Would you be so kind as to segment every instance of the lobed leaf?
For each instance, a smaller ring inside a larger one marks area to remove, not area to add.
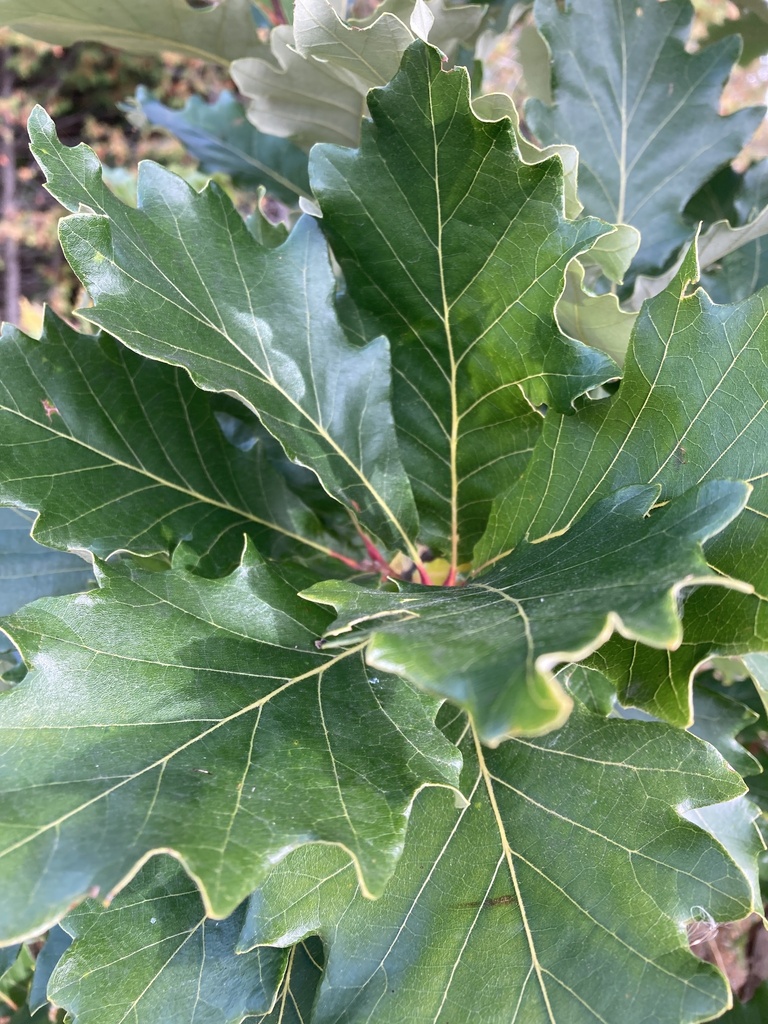
[[[212,183],[198,194],[181,179],[154,164],[143,163],[139,176],[137,210],[125,206],[104,186],[97,158],[86,146],[68,149],[59,143],[51,120],[38,108],[29,120],[34,153],[46,173],[49,191],[72,211],[84,206],[93,211],[66,218],[60,228],[63,248],[93,298],[93,306],[79,312],[141,354],[186,368],[197,385],[207,390],[233,393],[253,409],[294,460],[314,469],[326,488],[386,544],[414,551],[417,519],[409,484],[400,462],[390,406],[390,366],[387,340],[381,337],[360,349],[347,342],[331,302],[335,286],[325,242],[311,217],[302,219],[282,247],[268,249],[258,244],[226,196]]]
[[[452,785],[456,780],[458,752],[433,725],[435,704],[392,677],[367,675],[359,649],[333,656],[317,650],[314,642],[328,624],[328,616],[295,595],[314,578],[306,569],[267,567],[251,550],[230,577],[211,581],[182,568],[187,552],[179,550],[173,571],[152,573],[128,565],[99,567],[100,590],[74,598],[46,599],[25,608],[3,623],[32,670],[12,692],[1,695],[0,751],[3,830],[0,845],[0,870],[6,895],[0,914],[0,935],[6,941],[40,930],[66,912],[72,902],[96,891],[108,896],[123,887],[148,855],[172,851],[199,885],[208,914],[227,916],[291,848],[312,841],[340,843],[358,860],[366,891],[380,892],[399,857],[413,794],[424,784]]]
[[[0,338],[3,371],[0,390],[0,498],[41,512],[35,526],[35,538],[52,548],[89,550],[104,558],[121,549],[143,555],[167,552],[183,539],[192,543],[206,568],[227,570],[239,561],[245,531],[266,553],[277,554],[287,538],[309,551],[330,549],[318,518],[291,492],[261,444],[245,454],[225,442],[207,396],[194,386],[185,372],[138,356],[107,337],[81,336],[48,312],[41,340],[33,340],[8,324]],[[27,594],[26,599],[62,590]]]
[[[768,467],[768,378],[766,371],[766,296],[762,292],[739,304],[718,307],[699,289],[689,294],[689,284],[699,276],[695,250],[691,249],[674,281],[640,311],[620,390],[613,398],[591,404],[569,418],[548,414],[540,443],[519,486],[499,498],[476,554],[477,561],[493,560],[524,538],[530,541],[566,530],[596,500],[618,487],[647,483],[661,485],[661,500],[667,501],[691,487],[716,478],[743,479],[754,485],[744,514],[707,547],[707,560],[717,572],[750,584],[755,592],[712,594],[708,588],[695,591],[686,603],[684,641],[674,653],[655,651],[615,638],[598,657],[598,666],[620,684],[619,699],[678,725],[691,724],[690,678],[697,665],[714,653],[737,654],[768,649],[768,628],[763,596],[768,588],[768,538],[763,527],[768,518],[768,492],[764,486]]]
[[[580,197],[588,213],[613,221],[630,223],[639,229],[643,240],[635,264],[635,272],[650,273],[662,269],[672,255],[693,233],[682,212],[689,199],[719,168],[735,157],[755,130],[765,112],[760,108],[744,109],[723,118],[718,111],[720,92],[739,53],[739,39],[731,37],[691,55],[685,49],[694,9],[687,0],[572,0],[565,6],[554,0],[535,0],[535,18],[551,52],[554,104],[550,107],[535,99],[525,106],[528,122],[541,143],[566,142],[580,149]]]
[[[208,103],[198,96],[192,96],[181,110],[168,107],[157,99],[144,87],[140,86],[128,110],[131,123],[166,129],[179,138],[188,152],[200,162],[201,169],[208,173],[225,172],[237,186],[252,188],[262,186],[285,202],[295,204],[300,196],[309,196],[306,154],[288,141],[259,132],[247,119],[242,104],[225,88],[214,102]]]
[[[471,110],[468,78],[464,69],[443,73],[439,52],[419,41],[411,45],[393,82],[367,97],[372,120],[363,124],[361,149],[354,151],[319,144],[310,155],[310,177],[323,213],[323,225],[344,272],[350,296],[390,339],[394,372],[394,411],[404,464],[413,483],[425,542],[452,553],[453,565],[466,558],[484,528],[492,496],[520,475],[540,429],[542,402],[568,412],[575,398],[618,372],[609,358],[561,335],[553,315],[569,262],[613,229],[593,218],[570,223],[565,217],[563,171],[557,157],[530,165],[519,154],[511,121],[482,121]]]
[[[222,922],[207,918],[200,895],[178,863],[167,857],[151,860],[108,907],[89,899],[65,918],[65,927],[74,940],[54,971],[49,986],[50,1000],[67,1010],[74,1024],[120,1024],[129,1018],[135,1024],[156,1024],[173,1016],[190,1024],[238,1024],[247,1016],[266,1013],[272,1005],[286,967],[287,954],[278,949],[261,949],[235,956],[235,948],[245,915],[244,905]]]
[[[405,853],[384,895],[373,904],[360,897],[351,867],[340,851],[317,847],[299,850],[280,865],[252,898],[239,948],[265,942],[287,945],[308,934],[319,933],[327,944],[328,960],[312,1018],[313,1024],[365,1020],[372,1024],[446,1022],[477,1019],[489,1024],[592,1024],[596,1019],[611,1024],[686,1024],[719,1014],[731,999],[720,972],[690,954],[683,925],[704,910],[716,920],[742,916],[751,904],[750,886],[740,868],[716,839],[681,816],[679,806],[736,798],[742,784],[711,747],[666,725],[600,718],[577,707],[565,727],[539,740],[513,740],[477,758],[465,743],[464,807],[458,811],[440,792],[425,792],[417,799]],[[747,842],[752,822],[738,826]]]
[[[536,544],[521,544],[514,553],[462,587],[428,590],[414,585],[398,584],[399,593],[376,592],[345,582],[320,582],[305,592],[306,598],[334,606],[340,616],[326,634],[333,638],[362,625],[370,638],[366,658],[370,665],[409,679],[431,694],[449,698],[469,711],[483,741],[494,744],[511,735],[539,734],[561,725],[572,704],[552,673],[557,664],[582,658],[604,643],[613,630],[656,647],[675,647],[682,637],[677,598],[682,587],[705,584],[738,585],[710,570],[702,554],[701,544],[725,527],[741,511],[749,492],[743,483],[712,482],[682,496],[649,518],[645,518],[658,493],[658,487],[629,487],[594,505],[569,531]]]

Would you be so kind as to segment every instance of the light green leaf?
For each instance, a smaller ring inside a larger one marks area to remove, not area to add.
[[[93,578],[90,566],[79,557],[46,548],[35,542],[30,535],[35,516],[20,509],[0,508],[0,616],[9,615],[25,604],[44,596],[56,596],[86,589]]]
[[[7,941],[39,930],[65,913],[72,903],[95,890],[108,897],[126,883],[149,853],[173,852],[198,884],[208,914],[229,915],[282,856],[305,841],[340,843],[357,859],[366,890],[380,892],[400,855],[412,796],[422,785],[455,783],[458,752],[433,725],[435,704],[383,673],[367,677],[360,649],[332,656],[316,649],[315,640],[330,623],[327,615],[295,595],[315,577],[300,568],[269,568],[248,551],[242,566],[226,579],[204,579],[182,569],[183,550],[172,571],[151,573],[127,566],[99,568],[100,590],[75,598],[43,599],[3,623],[32,669],[21,684],[0,698],[3,713],[0,749],[3,829],[0,862],[4,898],[0,912],[0,936]]]
[[[286,966],[286,953],[275,949],[259,949],[236,956],[235,949],[245,914],[245,905],[221,922],[207,918],[200,895],[179,864],[166,856],[150,861],[108,907],[89,899],[66,917],[64,924],[75,940],[54,971],[49,987],[51,1001],[67,1010],[74,1024],[121,1024],[129,1019],[134,1024],[155,1024],[173,1019],[186,1024],[239,1024],[248,1015],[266,1013],[273,1003]]]
[[[768,653],[759,652],[746,655],[743,659],[744,664],[755,684],[757,692],[765,708],[768,712]]]
[[[241,93],[250,98],[247,115],[261,131],[291,139],[308,148],[315,142],[322,141],[354,147],[358,145],[367,92],[371,88],[385,85],[395,76],[406,48],[416,38],[410,22],[416,9],[414,0],[396,0],[379,4],[369,18],[347,24],[342,19],[342,5],[330,0],[298,0],[294,7],[294,26],[280,26],[271,33],[272,60],[245,59],[234,62],[231,73]],[[428,33],[429,41],[451,55],[462,42],[469,42],[476,35],[486,10],[478,4],[452,6],[444,0],[421,0],[431,23]]]
[[[239,561],[246,531],[265,553],[278,554],[287,537],[296,542],[306,537],[305,553],[330,550],[318,519],[288,487],[260,444],[246,454],[227,444],[217,424],[207,396],[194,387],[185,371],[144,359],[108,338],[80,335],[48,313],[41,340],[33,340],[8,324],[0,339],[3,369],[0,391],[0,499],[40,511],[34,535],[43,544],[62,549],[85,549],[105,558],[120,549],[144,555],[170,551],[181,539],[193,542],[205,567],[228,569]],[[61,591],[40,591],[26,599]]]
[[[743,784],[711,747],[666,725],[605,719],[577,708],[565,727],[541,740],[514,740],[476,758],[465,744],[464,807],[458,811],[444,793],[424,792],[417,800],[404,856],[384,895],[373,904],[360,897],[352,870],[339,851],[308,847],[286,859],[253,897],[240,948],[259,942],[287,944],[318,931],[327,943],[328,960],[312,1020],[316,1024],[345,1020],[384,1024],[402,1020],[414,1024],[476,1020],[489,1024],[595,1024],[692,1024],[722,1012],[730,998],[723,976],[688,952],[684,924],[704,910],[716,920],[743,917],[753,901],[748,879],[720,844],[684,818],[678,809],[737,798]]]
[[[243,105],[225,88],[214,102],[208,103],[198,96],[192,96],[182,109],[174,109],[160,102],[144,87],[139,87],[131,104],[123,107],[129,111],[129,120],[139,128],[148,125],[170,131],[182,142],[189,153],[199,161],[201,170],[211,174],[221,172],[228,174],[237,186],[252,188],[262,186],[285,202],[295,204],[300,196],[309,196],[306,154],[288,141],[261,133],[247,120]]]
[[[619,699],[681,726],[691,724],[690,679],[694,668],[713,653],[737,654],[768,649],[768,616],[762,596],[768,587],[765,576],[768,510],[768,381],[765,352],[766,297],[762,292],[735,306],[715,306],[701,289],[689,294],[689,285],[699,277],[694,249],[690,250],[676,279],[640,312],[621,387],[615,397],[588,405],[571,418],[548,414],[540,443],[519,486],[497,500],[487,532],[477,550],[478,561],[493,560],[524,537],[531,541],[565,530],[598,498],[618,487],[641,483],[660,484],[665,502],[702,481],[726,477],[751,481],[754,485],[745,513],[707,547],[707,560],[717,571],[753,585],[755,594],[696,591],[685,604],[685,640],[676,652],[657,652],[614,638],[606,648],[597,665],[619,684]]]
[[[231,73],[239,92],[248,99],[247,117],[261,132],[293,140],[298,145],[308,149],[316,140],[334,141],[344,145],[356,145],[364,109],[364,94],[345,77],[337,75],[333,66],[305,58],[296,51],[293,27],[281,25],[271,31],[270,39],[272,60],[254,59],[240,59],[231,64]]]
[[[19,32],[52,44],[70,45],[87,39],[139,54],[158,54],[166,50],[176,51],[186,56],[226,65],[236,58],[268,52],[268,47],[258,39],[250,0],[228,0],[205,11],[194,11],[186,0],[85,0],[72,3],[67,0],[0,0],[0,24]]]
[[[636,319],[636,314],[622,310],[615,293],[594,294],[585,287],[585,269],[581,262],[577,260],[570,265],[566,274],[565,289],[557,305],[556,314],[559,325],[565,334],[606,353],[620,365],[624,360]]]
[[[400,461],[390,405],[390,366],[387,340],[381,337],[359,349],[345,339],[332,303],[335,284],[324,240],[312,218],[303,218],[282,247],[265,249],[254,239],[227,197],[212,183],[199,193],[156,164],[142,163],[138,182],[139,210],[124,205],[105,188],[95,154],[84,145],[72,150],[59,144],[51,120],[38,108],[29,119],[34,153],[47,174],[49,190],[71,210],[84,206],[93,211],[68,218],[60,225],[62,244],[95,303],[80,313],[142,354],[186,368],[200,388],[233,393],[258,413],[266,428],[279,439],[291,458],[315,470],[328,491],[341,500],[369,531],[391,546],[413,550],[417,519],[411,491]]]
[[[647,519],[647,512],[659,494],[656,487],[629,487],[594,505],[568,532],[535,545],[521,544],[513,554],[462,587],[433,590],[399,583],[397,593],[370,591],[352,583],[325,581],[304,592],[309,599],[333,606],[340,615],[326,635],[336,638],[362,626],[370,642],[365,657],[371,666],[406,677],[429,693],[451,699],[470,712],[483,741],[494,744],[508,736],[543,733],[563,723],[572,704],[551,671],[560,663],[583,658],[603,643],[613,631],[659,648],[679,646],[682,634],[676,597],[683,587],[700,584],[735,584],[708,569],[699,545],[724,528],[742,509],[749,490],[741,483],[712,482],[679,498]]]
[[[556,0],[536,0],[535,20],[552,53],[554,106],[548,107],[536,99],[528,103],[525,116],[541,143],[571,143],[581,151],[580,196],[587,212],[611,221],[630,223],[641,231],[642,245],[635,263],[635,272],[656,273],[693,232],[681,213],[688,200],[717,169],[736,156],[762,119],[763,109],[751,108],[722,118],[718,112],[719,94],[740,49],[735,37],[691,55],[684,50],[694,9],[687,0],[573,0],[564,6]]]
[[[520,475],[540,428],[542,402],[568,412],[575,397],[618,373],[607,357],[559,334],[553,311],[569,262],[612,229],[593,218],[572,222],[563,213],[563,173],[557,157],[531,166],[520,158],[511,122],[480,120],[471,109],[466,71],[442,72],[439,52],[418,41],[409,48],[398,75],[388,87],[368,94],[372,122],[365,122],[358,152],[319,144],[310,155],[310,175],[323,215],[323,224],[344,272],[349,295],[390,339],[394,372],[394,411],[404,462],[417,498],[424,541],[448,553],[454,566],[467,557],[484,527],[492,496]]]
[[[366,28],[352,27],[345,24],[336,9],[344,5],[335,5],[328,0],[296,0],[294,7],[294,33],[296,50],[304,58],[331,65],[338,77],[356,86],[363,98],[370,87],[384,85],[397,73],[403,53],[414,39],[413,33],[400,19],[391,14],[375,12],[376,16]]]

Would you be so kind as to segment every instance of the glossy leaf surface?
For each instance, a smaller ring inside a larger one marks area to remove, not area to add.
[[[676,596],[683,586],[730,583],[707,567],[700,545],[725,527],[741,511],[749,490],[741,483],[716,482],[690,492],[646,518],[659,490],[654,487],[629,487],[596,504],[568,532],[538,544],[519,546],[514,553],[462,587],[438,590],[402,585],[399,593],[373,592],[350,583],[322,582],[305,592],[310,599],[333,605],[340,615],[327,635],[335,637],[361,625],[371,637],[366,657],[370,665],[407,677],[428,692],[452,699],[470,712],[484,741],[496,743],[507,735],[536,734],[562,724],[571,704],[551,673],[556,664],[583,657],[604,642],[613,630],[656,647],[676,647],[683,638]]]
[[[33,670],[10,694],[0,695],[3,764],[3,830],[0,868],[8,894],[2,906],[2,937],[7,940],[40,928],[63,914],[71,903],[94,889],[106,894],[123,886],[149,852],[174,851],[200,886],[207,911],[226,917],[290,848],[313,840],[341,843],[358,857],[367,889],[380,892],[399,855],[412,796],[424,783],[451,784],[456,778],[457,752],[431,724],[436,706],[399,681],[380,675],[367,677],[358,649],[334,656],[318,651],[314,642],[328,624],[329,616],[296,597],[296,587],[311,581],[307,570],[269,568],[250,553],[235,573],[219,581],[200,578],[181,568],[182,550],[173,571],[154,573],[128,567],[101,568],[99,591],[73,598],[47,599],[27,607],[3,623]],[[26,895],[33,885],[37,896],[31,905]]]
[[[266,551],[274,554],[287,537],[328,549],[318,519],[290,490],[261,445],[244,454],[226,442],[206,395],[194,387],[185,371],[147,360],[106,337],[83,336],[49,313],[40,342],[8,326],[0,339],[0,353],[4,370],[0,382],[0,500],[15,502],[42,513],[34,529],[39,542],[62,549],[84,549],[104,558],[121,549],[144,555],[171,550],[181,540],[191,541],[208,568],[229,569],[239,560],[246,532]],[[41,595],[30,592],[26,601]]]
[[[241,907],[222,922],[208,919],[198,892],[179,864],[164,856],[147,864],[107,908],[91,899],[67,916],[65,924],[74,941],[54,971],[49,987],[51,1001],[66,1008],[75,1024],[119,1024],[129,1019],[136,1024],[153,1024],[168,1019],[170,1007],[177,1020],[197,1024],[239,1024],[247,1016],[263,1013],[271,1007],[285,969],[286,953],[275,949],[256,950],[236,957],[235,950],[246,908]]]
[[[39,109],[29,122],[36,156],[45,170],[50,191],[73,211],[82,205],[93,211],[68,218],[61,226],[63,247],[95,303],[81,313],[142,354],[187,368],[195,383],[207,390],[232,392],[252,407],[293,458],[316,470],[327,489],[359,514],[363,525],[390,545],[407,546],[416,529],[416,515],[409,484],[401,466],[390,411],[390,367],[387,341],[382,336],[361,349],[347,343],[331,303],[334,283],[324,240],[314,222],[306,217],[279,249],[261,248],[227,198],[213,183],[198,194],[180,179],[154,164],[144,163],[139,176],[139,210],[124,206],[104,185],[98,160],[86,146],[69,149],[59,144],[51,120]]]
[[[696,591],[685,605],[685,637],[679,650],[669,655],[614,639],[599,660],[620,684],[620,699],[680,725],[691,724],[690,674],[711,653],[733,654],[766,649],[765,599],[768,566],[766,474],[768,470],[768,389],[765,297],[762,292],[735,306],[715,306],[701,290],[689,291],[699,274],[693,249],[673,282],[641,310],[621,387],[613,398],[591,404],[572,417],[547,416],[541,440],[519,489],[499,499],[478,552],[480,560],[492,559],[524,537],[531,541],[566,529],[599,497],[617,487],[643,482],[659,484],[664,502],[701,482],[718,478],[752,481],[754,485],[745,513],[707,547],[707,560],[718,571],[753,585],[755,594]]]
[[[477,759],[465,745],[464,808],[457,810],[445,793],[427,792],[418,797],[405,854],[383,897],[374,904],[360,897],[350,865],[339,851],[314,848],[300,851],[281,865],[252,899],[240,948],[259,942],[291,943],[303,935],[319,932],[329,944],[328,961],[312,1022],[326,1024],[340,1020],[423,1024],[478,1019],[491,1024],[591,1024],[596,1019],[612,1024],[682,1024],[700,1020],[725,1008],[728,997],[721,975],[688,952],[683,924],[702,906],[716,919],[743,914],[750,902],[749,885],[719,843],[680,816],[676,808],[693,779],[702,799],[721,800],[735,795],[740,782],[714,751],[690,736],[662,724],[605,720],[577,708],[563,729],[539,740],[513,740]]]
[[[439,52],[418,41],[409,48],[397,76],[386,89],[371,91],[367,101],[373,122],[364,124],[361,149],[354,151],[319,144],[311,154],[311,177],[323,214],[323,226],[341,263],[350,294],[390,339],[394,372],[394,411],[403,458],[417,497],[424,540],[451,554],[454,565],[468,554],[484,526],[492,496],[519,476],[540,429],[542,402],[567,412],[576,396],[617,373],[614,364],[602,354],[563,337],[555,322],[554,305],[562,290],[567,264],[612,229],[593,219],[567,221],[563,211],[563,172],[557,158],[530,165],[520,158],[511,121],[487,122],[472,113],[466,71],[442,72]]]

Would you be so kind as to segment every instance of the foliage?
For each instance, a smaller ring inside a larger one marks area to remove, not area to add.
[[[0,709],[1,875],[0,996],[19,1021],[63,1007],[73,1024],[414,1022],[677,1023],[745,1017],[718,967],[697,956],[698,932],[760,913],[765,747],[768,428],[766,293],[753,287],[762,273],[764,168],[725,170],[762,114],[718,115],[717,91],[739,48],[727,39],[689,55],[683,47],[692,12],[686,0],[537,0],[533,14],[549,48],[553,87],[520,118],[506,96],[478,96],[477,60],[502,28],[525,21],[527,4],[487,8],[392,0],[352,21],[325,0],[255,9],[235,0],[193,11],[167,0],[139,49],[200,39],[251,94],[173,109],[140,89],[133,110],[181,137],[205,168],[263,192],[248,221],[215,181],[198,190],[160,165],[142,164],[134,201],[123,202],[94,150],[72,146],[40,107],[30,117],[31,146],[51,193],[66,209],[60,244],[88,295],[84,334],[48,312],[39,340],[6,325],[0,346],[0,611],[6,636]],[[8,19],[48,38],[114,41],[129,8],[60,4],[0,1]],[[762,1005],[765,975],[753,964],[749,985],[730,983]],[[543,45],[529,18],[528,45]]]

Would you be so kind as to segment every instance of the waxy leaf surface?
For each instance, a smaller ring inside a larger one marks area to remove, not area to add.
[[[186,0],[83,0],[28,0],[0,0],[0,24],[23,34],[57,45],[70,45],[87,39],[139,54],[157,54],[167,50],[179,52],[189,57],[226,64],[239,57],[268,52],[267,46],[258,39],[250,0],[229,0],[204,11],[194,11]]]
[[[446,794],[425,791],[416,802],[405,853],[382,898],[372,903],[359,896],[352,867],[340,851],[307,847],[286,859],[253,897],[239,948],[247,949],[260,942],[289,944],[307,934],[320,933],[328,944],[328,958],[312,1023],[441,1024],[478,1019],[487,1024],[636,1024],[692,1024],[722,1011],[730,999],[722,976],[688,951],[684,923],[703,909],[717,920],[743,916],[751,904],[750,883],[719,843],[680,815],[678,807],[736,798],[744,785],[711,747],[667,725],[604,719],[577,708],[564,728],[538,740],[513,740],[476,758],[470,744],[464,745],[466,806],[458,811]]]
[[[455,783],[458,753],[432,724],[436,705],[401,681],[379,674],[368,679],[359,649],[334,657],[314,647],[330,618],[295,595],[312,577],[306,570],[269,568],[250,553],[230,577],[211,581],[181,569],[182,548],[172,571],[154,573],[128,567],[101,567],[100,590],[74,598],[43,599],[3,622],[33,671],[11,693],[0,696],[3,828],[0,867],[6,897],[0,916],[0,936],[6,940],[41,929],[95,887],[104,895],[120,887],[152,851],[175,852],[200,887],[207,911],[226,917],[289,849],[311,840],[343,844],[358,860],[366,889],[380,893],[400,854],[411,800],[421,785]]]
[[[368,93],[371,122],[364,122],[359,151],[319,144],[310,154],[310,180],[323,212],[323,227],[342,266],[350,296],[390,339],[394,372],[394,412],[404,461],[418,502],[424,540],[451,554],[453,563],[467,556],[484,527],[492,497],[520,474],[540,429],[541,416],[535,407],[545,403],[566,412],[577,395],[618,373],[610,358],[560,334],[553,313],[569,262],[612,229],[594,218],[572,222],[565,218],[563,172],[557,157],[530,165],[520,158],[511,121],[484,122],[471,111],[468,78],[464,69],[444,73],[438,51],[418,41],[407,50],[400,71],[388,87]]]
[[[768,610],[763,596],[768,592],[768,331],[766,324],[766,295],[762,292],[737,305],[715,306],[701,289],[688,293],[698,274],[695,251],[691,249],[674,281],[641,309],[619,392],[612,398],[592,403],[570,417],[548,414],[540,443],[519,486],[497,500],[486,535],[478,546],[477,561],[485,562],[514,547],[524,537],[529,541],[565,530],[597,499],[619,487],[642,483],[661,485],[661,501],[666,501],[707,480],[741,478],[754,486],[744,513],[706,547],[707,561],[719,572],[752,585],[754,594],[698,589],[685,604],[684,642],[676,652],[652,651],[615,638],[599,657],[598,667],[620,683],[620,699],[679,725],[691,724],[690,673],[711,653],[735,654],[768,649]]]
[[[305,552],[329,549],[318,520],[286,484],[261,444],[243,453],[227,442],[218,426],[207,395],[195,388],[185,371],[143,358],[107,337],[83,336],[49,313],[39,342],[7,325],[0,340],[0,501],[13,502],[40,512],[34,535],[49,547],[89,550],[104,558],[121,549],[144,555],[169,551],[181,540],[191,541],[206,567],[228,570],[239,561],[245,531],[267,553],[275,554],[288,537],[295,543],[306,537]]]
[[[125,206],[105,187],[96,155],[84,145],[71,150],[58,143],[52,121],[37,109],[29,122],[34,151],[47,176],[49,190],[70,210],[85,206],[94,212],[66,218],[60,229],[64,249],[95,303],[81,314],[142,354],[186,368],[200,388],[234,393],[254,409],[291,457],[315,470],[328,490],[358,514],[363,525],[386,544],[413,549],[417,518],[408,481],[401,466],[390,408],[390,362],[387,340],[381,337],[358,349],[345,339],[331,302],[335,286],[324,239],[312,218],[304,218],[281,247],[266,250],[254,239],[227,197],[213,183],[197,194],[183,180],[152,163],[142,163],[138,186],[139,210]]]
[[[542,143],[566,142],[580,149],[579,194],[587,212],[614,222],[626,222],[640,229],[643,241],[634,267],[638,273],[662,269],[675,250],[692,235],[692,225],[681,215],[688,200],[720,167],[736,156],[760,122],[764,110],[753,107],[722,118],[718,112],[720,93],[740,50],[738,39],[730,38],[689,55],[685,50],[694,8],[685,0],[571,0],[566,6],[555,0],[536,0],[535,18],[553,56],[553,107],[532,99],[525,109],[531,127]]]
[[[178,863],[165,857],[151,860],[108,907],[90,899],[66,917],[65,927],[75,940],[55,970],[49,985],[50,1000],[67,1010],[74,1024],[154,1024],[175,1019],[186,1024],[239,1024],[247,1016],[270,1010],[286,966],[287,953],[276,949],[262,949],[235,956],[235,950],[245,914],[245,905],[221,922],[208,919],[198,891]]]
[[[700,545],[727,525],[742,510],[749,489],[741,483],[714,482],[687,493],[647,519],[648,510],[658,496],[657,487],[629,487],[596,504],[566,533],[538,544],[521,544],[514,553],[462,587],[437,589],[400,584],[400,593],[372,591],[348,582],[321,582],[305,593],[313,600],[333,605],[341,615],[327,634],[334,638],[362,625],[371,638],[366,657],[369,664],[408,678],[428,692],[451,699],[470,712],[483,741],[497,743],[506,736],[544,732],[562,723],[572,704],[551,671],[557,664],[586,656],[606,640],[613,630],[656,647],[676,647],[682,636],[677,599],[680,588],[696,584],[729,583],[707,566]]]

